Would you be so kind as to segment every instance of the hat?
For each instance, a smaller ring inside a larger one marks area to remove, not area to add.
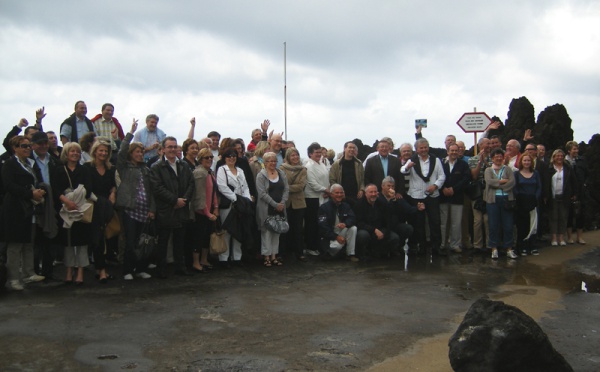
[[[32,135],[31,142],[37,144],[42,142],[46,142],[49,140],[47,134],[44,132],[38,131]]]

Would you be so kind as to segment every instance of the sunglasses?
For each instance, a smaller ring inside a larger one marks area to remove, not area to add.
[[[20,144],[19,147],[23,149],[27,149],[31,148],[31,145],[29,144]]]
[[[214,159],[214,156],[211,155],[211,156],[202,157],[202,159]]]

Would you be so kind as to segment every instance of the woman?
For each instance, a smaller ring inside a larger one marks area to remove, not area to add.
[[[135,249],[138,244],[140,236],[146,223],[155,219],[156,206],[151,187],[150,172],[144,160],[144,148],[141,142],[131,143],[138,124],[134,118],[130,132],[125,137],[121,145],[117,160],[117,168],[121,182],[117,191],[116,206],[121,210],[121,218],[125,239],[125,247],[123,273],[125,280],[133,280],[133,276],[148,280],[152,276],[145,271],[149,264],[146,259],[136,260]]]
[[[85,199],[89,198],[92,191],[92,183],[90,175],[87,168],[80,164],[81,154],[81,148],[79,144],[74,142],[69,142],[64,145],[61,155],[61,160],[64,166],[57,168],[56,174],[52,181],[52,186],[55,202],[58,203],[58,210],[61,206],[68,211],[72,211],[80,209],[77,203],[65,195],[68,194],[73,198],[74,196],[72,192],[81,184],[85,189]],[[78,221],[74,221],[70,228],[63,227],[62,232],[62,240],[65,247],[63,261],[67,269],[65,283],[69,284],[73,282],[73,268],[77,267],[75,282],[78,286],[83,284],[83,269],[89,265],[88,250],[92,231],[91,224]]]
[[[282,262],[276,258],[279,251],[279,238],[280,234],[269,230],[264,221],[270,216],[281,216],[285,217],[286,213],[285,207],[289,194],[289,189],[285,173],[281,170],[277,169],[277,155],[271,151],[262,156],[266,167],[257,176],[256,182],[258,197],[256,211],[256,220],[261,232],[261,254],[264,258],[264,267],[271,267],[272,265],[281,266]]]
[[[568,209],[572,201],[576,200],[576,178],[570,166],[565,161],[565,155],[562,150],[558,149],[552,153],[550,168],[546,175],[547,178],[546,183],[545,198],[546,202],[549,206],[549,215],[550,231],[552,235],[551,245],[556,247],[559,243],[563,247],[567,244],[564,238],[567,226]]]
[[[205,148],[199,151],[198,157],[200,164],[193,172],[195,183],[195,196],[192,203],[195,213],[195,220],[194,227],[196,231],[196,239],[198,242],[195,246],[193,253],[193,271],[203,272],[207,269],[212,269],[212,265],[208,262],[208,256],[210,244],[210,236],[215,230],[215,225],[219,216],[217,193],[217,182],[211,168],[214,158],[209,148]]]
[[[112,154],[112,148],[110,142],[100,138],[92,146],[90,152],[90,161],[84,164],[91,178],[92,186],[92,191],[98,199],[95,204],[92,223],[91,225],[92,235],[89,239],[92,249],[97,277],[101,283],[105,284],[109,276],[106,271],[105,252],[105,243],[104,234],[106,226],[113,216],[116,199],[115,169],[110,162]]]
[[[499,148],[492,150],[490,155],[492,159],[492,166],[485,170],[484,177],[486,184],[483,197],[487,205],[487,211],[489,222],[489,237],[488,246],[492,251],[492,259],[498,259],[498,251],[497,249],[500,238],[500,230],[503,234],[503,245],[507,251],[507,256],[512,259],[516,259],[518,257],[512,248],[513,244],[513,215],[514,211],[507,208],[507,203],[514,200],[513,190],[515,182],[512,169],[508,166],[504,166],[504,151]]]
[[[248,186],[243,171],[235,166],[237,159],[237,153],[233,147],[223,152],[222,156],[225,160],[225,165],[219,168],[217,172],[217,181],[218,189],[221,195],[219,205],[221,222],[224,223],[231,212],[233,203],[239,198],[246,198],[249,202],[251,198]],[[219,260],[224,266],[228,266],[227,262],[230,258],[235,262],[240,263],[242,253],[241,246],[241,242],[233,238],[229,231],[225,234],[225,239],[229,247],[228,251],[219,255]],[[243,221],[240,223],[251,223],[248,221]],[[232,257],[229,256],[231,251]]]
[[[254,152],[254,156],[250,160],[250,165],[253,175],[253,179],[255,180],[258,174],[264,167],[264,165],[262,157],[264,153],[269,152],[269,143],[266,141],[262,141],[257,144]]]
[[[195,266],[194,261],[194,254],[197,250],[198,241],[198,233],[195,222],[195,214],[191,204],[189,204],[185,207],[189,209],[189,219],[184,222],[185,235],[184,238],[184,260],[186,268],[190,271],[200,273],[205,273],[202,269]],[[198,142],[192,138],[187,138],[182,145],[183,163],[188,165],[191,173],[199,166],[197,159],[200,150]],[[196,191],[194,189],[194,196]]]
[[[285,161],[281,168],[285,174],[288,181],[289,191],[289,196],[286,203],[287,213],[287,217],[290,229],[284,237],[287,243],[284,247],[294,254],[297,259],[301,261],[306,261],[301,242],[302,236],[303,219],[306,208],[304,192],[307,174],[306,168],[301,165],[299,153],[296,148],[288,148],[285,157]]]
[[[25,137],[20,135],[12,138],[9,143],[13,151],[14,155],[2,165],[2,179],[5,191],[2,209],[3,218],[4,237],[7,244],[7,263],[8,277],[11,287],[15,290],[24,290],[20,276],[24,276],[23,283],[37,282],[45,279],[45,277],[36,275],[34,269],[33,235],[34,229],[34,203],[43,202],[46,192],[36,186],[43,180],[38,168],[34,169],[35,162],[29,158],[31,151],[30,141]]]
[[[319,206],[325,202],[329,195],[329,173],[325,165],[321,160],[322,156],[321,147],[316,141],[307,148],[307,152],[309,159],[306,164],[307,174],[307,181],[304,192],[305,196],[306,208],[304,226],[305,224],[305,237],[307,253],[316,256],[320,254],[319,249],[320,244],[319,240],[318,221],[318,214]]]
[[[538,250],[533,248],[533,235],[535,235],[537,230],[537,202],[541,196],[542,188],[541,176],[534,168],[534,160],[531,155],[525,153],[519,157],[518,166],[519,171],[515,172],[515,182],[514,193],[519,210],[515,214],[516,218],[517,236],[517,249],[520,250],[522,256],[526,256],[529,253],[533,255],[538,255]]]
[[[90,152],[93,144],[96,138],[96,132],[88,132],[82,136],[79,140],[79,144],[82,150],[80,161],[82,165],[91,160]]]
[[[586,244],[582,237],[585,219],[585,210],[587,207],[585,203],[584,196],[587,190],[588,167],[585,159],[579,156],[579,147],[576,141],[569,141],[566,145],[567,156],[564,158],[571,166],[577,182],[577,191],[576,193],[578,197],[575,202],[570,204],[567,226],[567,236],[569,244],[573,244],[576,242],[579,244]],[[574,227],[576,230],[576,240],[574,240],[572,234]]]

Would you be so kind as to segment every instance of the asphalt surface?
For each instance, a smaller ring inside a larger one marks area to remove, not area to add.
[[[545,262],[551,261],[555,247],[542,250],[542,255],[510,262],[505,256],[494,262],[486,256],[466,253],[447,257],[410,257],[406,266],[403,257],[357,264],[345,260],[298,262],[285,262],[284,266],[267,268],[258,263],[187,277],[170,276],[167,280],[154,279],[127,281],[118,279],[103,285],[94,280],[92,270],[87,271],[84,286],[65,285],[60,282],[30,284],[24,292],[5,291],[0,294],[0,371],[275,371],[314,371],[365,370],[411,349],[418,341],[454,331],[461,316],[478,297],[498,295],[500,285],[514,282],[533,288],[528,295],[535,296],[534,287],[549,287],[560,291],[562,308],[553,310],[539,322],[555,346],[578,371],[599,371],[600,294],[580,292],[581,280],[588,280],[588,290],[598,292],[600,273],[600,249],[594,247],[600,240],[600,234],[595,232],[585,236],[590,244],[565,258],[559,255],[554,262],[540,266],[535,262],[545,255]],[[429,359],[448,359],[446,351],[427,356],[421,363],[425,371]],[[396,370],[405,370],[401,364]]]

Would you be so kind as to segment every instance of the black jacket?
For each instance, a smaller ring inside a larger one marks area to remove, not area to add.
[[[384,233],[385,237],[389,237],[391,219],[389,205],[378,197],[373,205],[369,204],[365,196],[357,201],[354,207],[354,211],[356,216],[356,225],[359,230],[366,230],[370,234],[372,238],[376,239],[374,232],[377,229]]]
[[[578,197],[577,192],[577,180],[572,168],[566,161],[563,166],[563,200],[566,204],[570,204],[570,199],[574,196]],[[544,197],[548,203],[552,198],[552,178],[556,172],[553,165],[550,164],[546,173],[546,181],[543,187],[545,188],[544,193]]]
[[[319,228],[319,233],[320,237],[330,241],[336,239],[338,235],[334,231],[336,216],[338,216],[340,223],[344,223],[348,227],[353,227],[356,223],[356,216],[348,203],[342,201],[338,207],[330,198],[326,203],[322,204],[319,208],[318,222]]]
[[[417,207],[410,204],[403,198],[391,200],[388,201],[383,195],[379,195],[378,199],[379,198],[383,204],[384,203],[388,205],[389,215],[389,225],[392,229],[401,223],[405,223],[408,219],[409,215],[414,215],[418,211]]]
[[[440,190],[440,203],[448,203],[462,205],[464,201],[464,190],[471,178],[471,173],[468,164],[464,161],[457,159],[451,173],[450,170],[450,164],[445,158],[442,162],[442,166],[446,177],[443,187],[444,188],[452,187],[454,191],[454,195],[448,197],[443,194],[442,190]]]
[[[176,161],[177,175],[173,170],[166,159],[162,158],[152,166],[150,176],[154,196],[156,205],[156,218],[158,227],[165,228],[175,228],[182,227],[182,223],[190,218],[190,211],[189,206],[192,200],[195,186],[193,176],[188,165],[179,160]],[[178,198],[183,198],[187,200],[187,204],[182,208],[175,209]]]
[[[381,189],[381,183],[385,176],[381,162],[380,156],[376,155],[367,160],[365,167],[364,179],[365,187],[371,183],[377,186],[379,192]],[[388,154],[388,170],[387,175],[394,178],[397,192],[401,194],[405,193],[404,187],[405,183],[404,175],[400,173],[401,163],[399,158]]]
[[[63,126],[67,125],[71,127],[71,137],[68,142],[79,142],[79,139],[77,134],[76,123],[76,116],[74,112],[73,114],[64,120],[60,127],[60,131],[62,131]],[[85,116],[85,121],[87,125],[89,133],[90,132],[94,132],[94,127],[92,122],[86,117]]]

